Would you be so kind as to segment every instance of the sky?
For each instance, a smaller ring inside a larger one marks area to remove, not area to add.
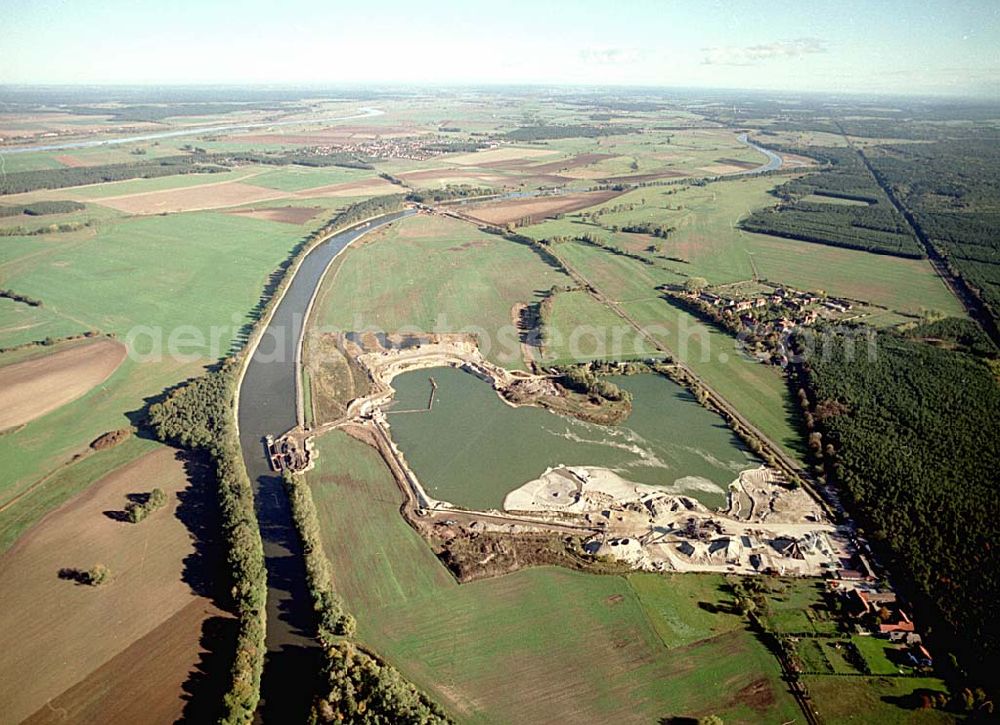
[[[385,84],[527,84],[661,86],[1000,97],[1000,0],[838,0],[824,3],[776,0],[508,0],[485,3],[474,0],[280,0],[0,0],[0,84],[281,84],[290,85]]]

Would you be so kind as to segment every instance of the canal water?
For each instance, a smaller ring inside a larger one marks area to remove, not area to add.
[[[388,417],[393,437],[430,496],[472,509],[500,508],[506,493],[541,475],[546,468],[558,465],[607,467],[630,481],[665,487],[715,508],[725,503],[725,488],[743,470],[760,464],[718,415],[701,407],[685,389],[657,374],[608,378],[633,395],[633,413],[619,426],[603,426],[567,418],[536,407],[513,408],[501,401],[488,383],[458,369],[442,367],[405,373],[393,379],[396,396]],[[427,411],[431,376],[437,385],[432,409]]]
[[[239,407],[240,442],[247,471],[254,486],[257,515],[263,542],[268,581],[267,604],[267,647],[258,720],[281,722],[305,722],[321,661],[315,639],[316,616],[307,587],[301,547],[281,477],[272,472],[265,453],[264,440],[267,435],[279,436],[296,425],[296,351],[306,309],[329,264],[349,243],[372,228],[413,213],[404,211],[386,215],[370,227],[349,229],[320,244],[306,256],[276,309],[246,370],[240,392]]]

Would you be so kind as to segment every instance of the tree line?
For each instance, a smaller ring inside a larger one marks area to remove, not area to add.
[[[216,370],[194,379],[170,391],[164,400],[149,407],[148,422],[160,440],[186,448],[207,451],[214,461],[231,584],[232,601],[239,623],[235,654],[231,666],[230,679],[224,699],[224,723],[247,723],[252,720],[258,703],[265,651],[266,572],[262,542],[255,512],[253,490],[243,462],[233,414],[233,407],[238,364],[229,361]]]
[[[316,694],[312,710],[312,719],[317,722],[445,723],[449,721],[439,706],[400,675],[398,671],[358,647],[350,640],[355,631],[355,621],[334,589],[330,562],[323,549],[319,521],[311,491],[305,479],[286,473],[284,481],[291,502],[293,518],[303,545],[308,585],[318,617],[317,638],[323,649],[323,660],[320,689]]]
[[[85,209],[85,205],[76,201],[64,200],[53,200],[51,201],[38,201],[27,204],[9,205],[0,205],[0,217],[7,217],[23,215],[32,216],[40,216],[72,212]]]
[[[11,289],[0,289],[0,298],[8,299],[33,307],[39,307],[43,306],[43,302],[39,299],[33,298],[24,294],[18,293]]]
[[[775,207],[755,211],[740,221],[740,226],[745,230],[804,241],[911,258],[926,257],[923,248],[911,233],[905,219],[892,205],[878,184],[874,181],[855,151],[848,147],[811,147],[805,149],[772,145],[776,150],[794,153],[806,153],[825,165],[821,171],[788,181],[771,192],[782,201]],[[803,199],[810,195],[826,198],[864,202],[864,206],[808,201]]]
[[[267,584],[263,548],[254,503],[253,488],[246,470],[237,433],[234,409],[236,386],[240,364],[237,356],[225,360],[215,369],[167,391],[163,400],[150,405],[145,420],[159,440],[190,449],[206,451],[214,461],[232,588],[232,602],[239,621],[239,628],[228,688],[224,698],[224,723],[248,723],[253,719],[260,696],[260,683],[265,653],[266,603]],[[313,243],[351,224],[401,208],[406,200],[403,195],[368,199],[345,208],[305,239],[274,274],[278,282],[265,290],[255,312],[257,326],[265,317],[297,256],[307,252]]]
[[[133,163],[100,165],[10,172],[0,177],[0,195],[14,194],[42,189],[52,189],[141,178],[149,178],[192,173],[217,173],[229,170],[196,156],[178,155]]]

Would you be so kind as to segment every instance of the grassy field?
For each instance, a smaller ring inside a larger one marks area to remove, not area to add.
[[[644,235],[625,234],[582,222],[578,214],[524,228],[522,232],[535,238],[595,234],[605,242],[638,253],[651,243],[657,244],[661,254],[686,260],[687,264],[665,262],[691,276],[702,276],[712,284],[724,284],[752,278],[755,272],[762,278],[777,283],[871,302],[895,310],[916,314],[925,308],[962,316],[962,308],[925,261],[904,259],[744,232],[735,225],[748,211],[778,203],[769,191],[785,181],[780,177],[748,177],[698,186],[647,187],[632,191],[603,206],[635,205],[634,209],[602,214],[601,227],[648,223],[674,228],[667,240],[654,240]]]
[[[910,313],[932,310],[959,317],[965,316],[963,307],[935,274],[927,261],[906,259],[779,238],[766,235],[744,233],[745,250],[752,258],[761,278],[807,290],[822,290],[832,295],[867,301],[899,311]]]
[[[655,349],[616,314],[585,291],[573,290],[556,294],[547,313],[543,314],[544,343],[543,348],[543,362],[551,364],[561,364],[613,357],[619,359],[642,358],[655,354]],[[621,346],[615,342],[620,339]]]
[[[897,649],[897,646],[884,639],[872,637],[864,637],[859,636],[851,638],[859,650],[874,675],[897,674],[901,668],[890,661],[890,653]]]
[[[555,252],[609,299],[620,302],[623,310],[676,358],[685,362],[712,387],[733,404],[752,422],[792,454],[801,447],[800,435],[795,423],[795,410],[788,395],[786,384],[779,369],[750,360],[739,351],[735,338],[699,322],[692,315],[664,300],[656,290],[656,286],[675,277],[670,272],[648,266],[629,258],[611,254],[594,246],[573,242],[556,245]]]
[[[6,472],[0,485],[0,505],[68,462],[101,433],[130,425],[129,413],[142,409],[144,401],[201,370],[227,352],[256,301],[267,277],[303,235],[297,226],[213,213],[203,213],[131,220],[101,227],[86,239],[67,234],[20,239],[10,260],[5,245],[0,252],[0,270],[17,280],[17,291],[42,300],[56,330],[97,329],[115,334],[128,343],[130,331],[138,330],[132,349],[146,358],[128,358],[108,380],[76,401],[0,437],[0,463]],[[5,528],[9,517],[15,517],[21,529],[29,520],[10,509],[0,512],[0,528]],[[180,344],[175,348],[183,357],[171,356],[170,335]],[[32,504],[26,510],[37,513],[41,510]],[[157,339],[163,355],[155,355]]]
[[[917,709],[899,702],[909,700],[915,691],[943,692],[947,690],[941,680],[926,678],[849,677],[804,676],[803,679],[824,722],[833,725],[841,725],[877,723],[888,725],[919,723],[955,723],[953,716],[939,711]]]
[[[55,190],[44,192],[48,197],[61,194],[65,197],[86,201],[132,194],[137,194],[203,185],[237,181],[250,178],[260,173],[260,167],[247,167],[234,170],[215,173],[182,174],[143,179],[135,179]],[[43,192],[31,192],[36,195]]]
[[[814,579],[783,579],[768,581],[769,592],[767,596],[768,610],[766,617],[769,626],[773,631],[792,634],[805,634],[812,633],[832,635],[839,631],[837,621],[824,602],[823,595],[825,588],[823,581]]]
[[[82,224],[87,223],[96,224],[100,222],[110,222],[123,216],[120,212],[92,203],[87,203],[85,209],[64,213],[39,216],[20,215],[4,217],[0,217],[0,228],[6,229],[15,228],[20,228],[30,232],[43,229],[47,231],[53,225],[76,223]],[[66,196],[61,197],[53,193],[50,198],[55,199],[66,199]],[[0,197],[0,206],[7,204],[6,197]],[[4,237],[4,244],[8,243],[14,237]],[[65,231],[60,234],[71,234]]]
[[[337,167],[325,167],[283,166],[255,175],[250,182],[254,185],[283,191],[296,192],[322,186],[351,182],[374,177],[376,172],[368,170]]]
[[[65,166],[55,158],[60,152],[30,152],[32,153],[5,154],[2,159],[2,167],[5,173],[12,173],[26,171],[63,168]]]
[[[596,576],[549,568],[527,570],[493,580],[458,585],[398,513],[400,493],[375,451],[337,431],[318,440],[317,468],[308,474],[323,530],[324,543],[334,569],[335,585],[358,620],[360,637],[444,705],[460,722],[506,722],[530,720],[648,722],[664,717],[718,713],[728,722],[788,721],[799,715],[782,682],[775,661],[733,614],[708,614],[699,604],[726,601],[720,577],[635,575],[628,577]]]
[[[692,129],[690,130],[614,135],[596,138],[573,138],[548,141],[546,147],[558,150],[566,155],[593,153],[607,154],[611,157],[583,167],[564,172],[566,176],[585,180],[633,175],[662,174],[675,177],[690,176],[710,176],[727,171],[716,163],[723,158],[762,165],[766,160],[763,155],[739,142],[735,133],[727,130]]]
[[[474,226],[448,218],[419,216],[395,223],[389,229],[372,234],[365,243],[346,252],[327,277],[315,305],[316,325],[347,331],[371,328],[391,332],[402,329],[447,332],[469,331],[479,333],[485,354],[492,360],[515,367],[523,366],[512,318],[515,304],[532,302],[551,286],[568,284],[568,277],[549,266],[529,247],[478,231]]]
[[[83,333],[89,329],[84,325],[61,316],[43,307],[34,307],[0,297],[0,347],[12,347],[50,337],[55,338]]]
[[[654,266],[583,243],[569,242],[555,246],[556,253],[612,301],[620,303],[623,309],[677,357],[686,361],[706,382],[745,414],[758,427],[792,453],[802,449],[793,408],[780,370],[745,359],[730,336],[700,324],[693,316],[659,297],[658,285],[682,283],[684,278],[673,270],[719,283],[752,278],[754,271],[768,281],[866,300],[891,308],[872,320],[877,324],[895,324],[904,318],[895,310],[911,315],[931,309],[962,317],[960,305],[924,261],[899,259],[827,246],[814,251],[815,245],[745,233],[734,227],[740,216],[751,208],[775,202],[767,192],[780,181],[772,178],[747,178],[696,187],[652,187],[633,191],[604,206],[635,204],[634,210],[603,214],[600,222],[605,227],[650,221],[675,227],[668,240],[660,243],[662,254],[687,259],[688,265],[652,257]],[[638,243],[630,235],[597,228],[573,214],[521,230],[536,239],[594,233],[606,243],[639,253],[650,242],[644,235]],[[561,327],[571,327],[595,316],[593,309],[578,309],[557,299]]]

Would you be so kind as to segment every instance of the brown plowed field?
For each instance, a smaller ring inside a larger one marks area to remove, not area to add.
[[[618,183],[638,183],[663,179],[687,177],[693,175],[689,172],[672,169],[664,169],[658,172],[653,173],[608,177],[600,179],[600,183],[607,183],[611,184]]]
[[[125,358],[126,348],[120,343],[107,338],[98,338],[43,357],[0,367],[0,430],[22,425],[82,396],[109,377]]]
[[[186,581],[211,581],[218,576],[199,563],[207,547],[200,526],[214,528],[212,509],[205,507],[211,496],[202,465],[164,446],[116,470],[45,517],[0,558],[0,576],[4,593],[0,616],[0,694],[4,722],[19,722],[52,706],[66,708],[66,721],[81,722],[75,713],[108,712],[112,721],[129,707],[127,700],[155,708],[133,722],[169,722],[184,705],[180,686],[199,663],[200,620],[219,614],[208,599],[194,592]],[[121,512],[129,494],[146,493],[157,486],[166,492],[168,504],[137,525],[112,519],[106,512]],[[86,569],[100,562],[110,568],[110,580],[97,588],[80,584],[59,577],[61,568]],[[137,653],[130,647],[150,635],[157,646]],[[88,679],[101,687],[85,693],[75,687]],[[133,673],[128,678],[113,677],[114,671]],[[149,674],[140,679],[135,676],[136,667]]]
[[[528,218],[533,222],[562,213],[568,213],[603,203],[621,194],[621,192],[610,191],[594,192],[509,200],[501,202],[489,203],[468,207],[464,212],[469,216],[491,224],[500,225]]]
[[[574,157],[537,165],[531,165],[519,164],[516,170],[527,172],[547,174],[560,172],[579,168],[594,164],[607,159],[615,158],[615,154],[593,153],[588,153],[584,154],[580,154]]]
[[[208,700],[199,698],[194,712],[185,713],[185,702],[182,697],[190,672],[204,655],[200,642],[204,621],[212,616],[218,642],[213,646],[221,651],[226,642],[235,647],[235,618],[201,600],[190,603],[156,628],[41,708],[24,721],[23,725],[37,725],[73,722],[84,723],[175,723],[187,713],[189,722],[215,722],[219,714]]]
[[[521,161],[559,154],[555,149],[537,148],[529,148],[506,146],[493,149],[467,153],[447,157],[447,162],[451,164],[474,166],[482,166],[500,162]]]
[[[316,216],[320,209],[316,207],[298,207],[286,206],[284,207],[273,207],[254,209],[243,209],[233,210],[225,213],[238,216],[299,225],[303,224]]]
[[[55,160],[67,167],[80,167],[88,165],[86,161],[71,155],[59,155],[54,157]]]
[[[745,161],[729,158],[719,158],[713,163],[735,166],[744,170],[754,169],[761,165],[759,162]]]
[[[239,182],[224,182],[150,192],[143,192],[113,197],[107,197],[95,200],[96,203],[124,212],[134,214],[154,214],[166,212],[179,212],[231,207],[292,196],[287,192],[255,186]]]
[[[361,181],[344,183],[318,187],[304,190],[291,194],[282,191],[282,197],[292,197],[305,199],[309,198],[346,197],[374,195],[384,195],[402,193],[406,190],[381,178],[374,178]]]
[[[166,212],[180,212],[226,208],[273,200],[295,198],[347,197],[399,193],[401,189],[380,177],[361,181],[322,186],[295,192],[284,191],[255,186],[245,182],[228,182],[212,183],[189,187],[150,192],[143,192],[115,197],[106,197],[94,201],[99,204],[132,214],[156,214]]]
[[[510,177],[468,168],[438,168],[397,174],[408,184],[415,184],[419,182],[426,182],[439,183],[444,182],[453,183],[457,181],[473,181],[487,183],[493,183],[514,180]]]

